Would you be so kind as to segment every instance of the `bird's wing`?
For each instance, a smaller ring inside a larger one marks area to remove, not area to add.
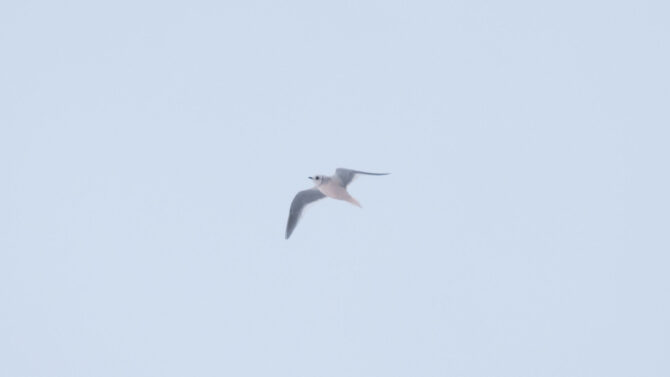
[[[338,168],[336,171],[336,175],[339,179],[344,187],[351,183],[351,182],[357,174],[374,175],[387,175],[391,173],[373,173],[354,170],[342,168]]]
[[[310,203],[314,202],[325,197],[325,195],[315,188],[312,189],[304,190],[297,193],[293,200],[291,204],[290,209],[286,230],[285,238],[288,239],[295,228],[303,210],[306,205]]]

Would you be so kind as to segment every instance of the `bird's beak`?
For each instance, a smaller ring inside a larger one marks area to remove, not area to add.
[[[307,177],[312,180],[313,180],[313,177]]]

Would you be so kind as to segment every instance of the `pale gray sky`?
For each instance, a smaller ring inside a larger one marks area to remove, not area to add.
[[[338,2],[292,1],[33,1],[0,3],[0,376],[361,376],[670,376],[669,136],[670,114],[670,4],[666,1],[342,1]],[[310,187],[309,175],[332,172],[338,167],[393,173],[384,177],[361,177],[349,187],[364,209],[330,199],[311,206],[289,241],[283,239],[290,201],[297,191]]]

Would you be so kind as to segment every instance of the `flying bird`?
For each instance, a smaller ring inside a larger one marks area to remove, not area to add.
[[[310,189],[298,192],[291,203],[289,215],[286,229],[285,238],[288,239],[294,230],[305,206],[318,200],[328,197],[335,199],[346,201],[361,208],[361,204],[347,192],[347,187],[357,175],[361,174],[368,175],[387,175],[391,173],[373,173],[347,169],[342,168],[338,168],[333,176],[317,175],[313,177],[307,177],[315,183],[315,187]]]

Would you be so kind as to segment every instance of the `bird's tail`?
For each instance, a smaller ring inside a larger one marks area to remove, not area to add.
[[[354,198],[350,196],[345,200],[352,204],[358,206],[360,208],[362,208],[361,204]]]

